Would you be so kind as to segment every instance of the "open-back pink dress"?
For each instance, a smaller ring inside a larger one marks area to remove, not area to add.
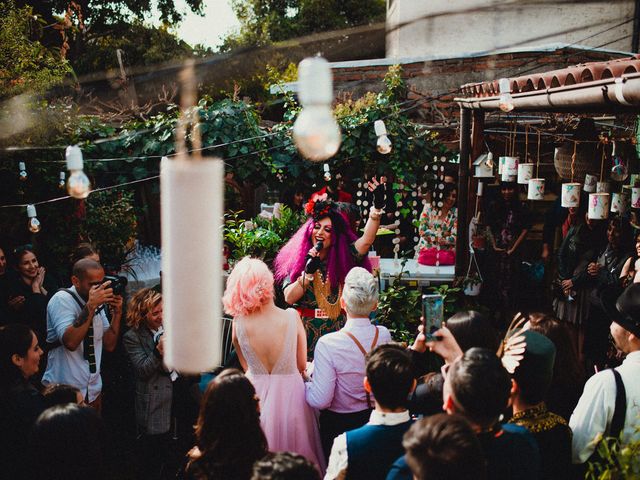
[[[322,450],[317,421],[314,412],[306,403],[304,381],[297,367],[296,355],[297,347],[297,312],[292,308],[285,312],[290,318],[281,354],[270,373],[254,352],[244,328],[242,318],[234,318],[236,335],[241,352],[247,363],[246,375],[252,383],[260,400],[261,418],[261,425],[268,441],[269,450],[273,452],[282,451],[294,452],[302,455],[316,464],[324,476],[326,467]]]

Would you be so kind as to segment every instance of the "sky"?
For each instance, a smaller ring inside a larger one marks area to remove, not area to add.
[[[204,0],[203,16],[199,16],[193,13],[189,12],[181,24],[176,30],[177,36],[191,45],[200,44],[215,48],[221,43],[221,38],[226,34],[232,31],[239,26],[237,19],[230,6],[230,0]],[[189,11],[184,0],[176,0],[176,5],[179,11]]]

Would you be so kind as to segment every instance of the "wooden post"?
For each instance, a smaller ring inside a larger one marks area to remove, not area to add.
[[[458,223],[456,247],[456,255],[455,276],[464,276],[468,253],[468,229],[470,219],[468,213],[469,181],[469,175],[471,147],[471,110],[461,107],[460,112],[460,158],[458,176]]]
[[[473,178],[474,173],[472,163],[485,151],[484,128],[485,114],[483,110],[473,110],[472,124],[471,129],[471,154],[470,163],[469,190],[467,206],[469,214],[469,222],[471,218],[476,212],[476,206],[478,202],[477,191],[477,187],[474,183]]]

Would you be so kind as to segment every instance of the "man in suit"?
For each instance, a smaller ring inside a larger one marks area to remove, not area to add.
[[[374,480],[379,479],[384,480],[390,467],[396,458],[403,453],[402,438],[412,423],[407,406],[409,396],[415,387],[416,382],[413,376],[410,357],[407,350],[395,344],[385,344],[377,347],[367,356],[366,375],[363,382],[365,390],[375,397],[375,407],[367,424],[357,429],[348,431],[338,436],[333,443],[325,480],[338,478]]]

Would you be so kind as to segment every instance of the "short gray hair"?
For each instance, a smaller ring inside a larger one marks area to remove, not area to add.
[[[378,301],[378,283],[375,277],[369,272],[361,267],[355,267],[350,270],[345,278],[345,283],[343,288],[342,297],[345,304],[345,308],[350,316],[367,317],[374,310]]]

